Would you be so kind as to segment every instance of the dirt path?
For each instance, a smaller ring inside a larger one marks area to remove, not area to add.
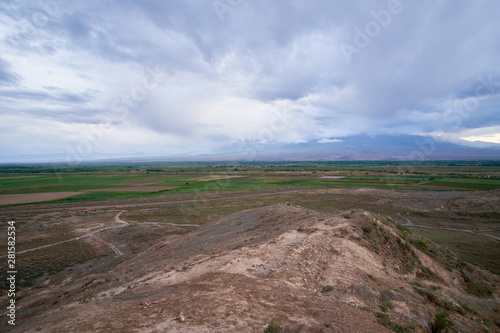
[[[129,225],[129,223],[120,219],[119,216],[125,211],[122,211],[115,215],[114,220],[120,224],[101,228],[85,234],[81,236],[70,239],[63,241],[45,245],[25,250],[17,252],[15,253],[20,254],[46,248],[60,244],[89,237],[95,234],[106,230],[118,228],[125,227]],[[108,243],[106,245],[110,246],[117,254],[124,254],[112,245]],[[105,243],[107,242],[102,241]]]
[[[106,227],[101,228],[85,234],[81,236],[70,239],[63,241],[45,245],[25,250],[17,252],[15,253],[20,254],[37,250],[76,240],[79,240],[93,235],[103,231],[113,229],[125,227],[130,225],[130,223],[121,219],[120,220],[120,215],[125,211],[121,211],[115,215],[114,219],[118,224]],[[189,227],[200,226],[196,224],[178,224],[163,222],[145,222],[137,224],[164,224],[182,227],[185,226]],[[123,253],[117,248],[114,245],[104,241],[105,240],[100,240],[101,242],[110,247],[113,251],[119,255],[123,255]],[[5,255],[0,257],[7,257]]]
[[[400,212],[398,212],[398,216],[399,216],[407,221],[407,223],[406,224],[402,224],[402,226],[413,226],[413,225],[412,221],[408,218],[404,216],[402,216]]]
[[[99,239],[99,243],[100,242],[108,246],[109,247],[119,256],[123,255],[123,252],[117,248],[117,247],[112,244],[101,239]]]
[[[484,236],[492,238],[498,241],[500,241],[500,237],[497,237],[492,235],[481,233],[479,232],[485,232],[496,231],[493,229],[474,230],[470,229],[462,229],[443,227],[437,227],[422,225],[413,224],[411,220],[400,213],[398,213],[398,217],[399,216],[406,220],[408,222],[405,224],[401,224],[402,226],[409,227],[413,227],[430,229],[439,230],[453,231],[464,232],[481,235]]]

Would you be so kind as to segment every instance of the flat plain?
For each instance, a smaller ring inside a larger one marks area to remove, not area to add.
[[[16,220],[17,252],[26,251],[18,254],[19,286],[22,296],[29,300],[34,313],[46,302],[54,302],[39,294],[45,285],[56,283],[65,276],[89,276],[107,267],[104,280],[114,281],[113,269],[166,240],[187,237],[209,223],[245,211],[287,205],[300,208],[296,213],[305,216],[312,214],[341,214],[342,218],[359,215],[362,210],[395,224],[428,242],[454,254],[461,260],[472,263],[496,276],[500,275],[500,246],[500,162],[457,162],[423,162],[416,165],[392,162],[294,163],[199,163],[139,165],[131,164],[88,165],[71,168],[60,166],[4,166],[0,168],[0,200],[16,195],[32,196],[34,202],[14,202],[0,206],[0,219],[4,228],[9,220]],[[259,241],[259,235],[248,236],[243,246],[229,230],[222,234],[226,236],[224,251],[233,251]],[[96,296],[86,287],[79,291],[66,291],[85,303]],[[21,323],[32,320],[32,311],[20,312]],[[181,271],[192,267],[173,260],[171,266]],[[139,268],[130,266],[130,274],[137,278]],[[2,245],[2,256],[6,254],[6,246]],[[72,196],[62,197],[66,192],[72,192]],[[249,214],[241,223],[248,223]],[[298,228],[308,229],[308,224]],[[286,208],[283,214],[291,214]],[[41,196],[45,202],[38,202]],[[127,223],[117,223],[121,219]]]

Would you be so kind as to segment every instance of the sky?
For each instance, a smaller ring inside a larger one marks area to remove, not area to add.
[[[28,154],[63,154],[76,161],[100,154],[168,155],[213,152],[226,146],[246,142],[272,143],[333,142],[349,135],[405,134],[430,135],[451,141],[464,140],[500,143],[500,1],[456,1],[368,0],[364,1],[234,0],[137,1],[1,0],[0,5],[0,156]]]

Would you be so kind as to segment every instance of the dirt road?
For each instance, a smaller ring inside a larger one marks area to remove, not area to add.
[[[422,225],[413,224],[411,220],[400,213],[398,213],[398,217],[399,216],[406,220],[408,222],[405,224],[401,224],[402,226],[409,227],[413,227],[430,229],[441,230],[451,231],[466,232],[480,235],[492,238],[498,241],[500,241],[500,237],[497,237],[492,235],[480,233],[481,232],[487,232],[496,231],[493,229],[482,229],[482,230],[464,229],[451,228],[443,227],[438,227]]]

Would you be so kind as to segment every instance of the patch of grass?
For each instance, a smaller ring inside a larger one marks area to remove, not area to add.
[[[370,274],[368,274],[368,277],[374,281],[377,281],[377,278]]]
[[[430,248],[428,254],[434,259],[442,262],[449,268],[456,268],[460,270],[470,271],[474,269],[466,262],[471,262],[496,274],[500,274],[500,268],[498,258],[500,255],[500,247],[497,246],[497,242],[493,239],[475,234],[462,232],[459,233],[445,230],[415,230],[415,233],[424,237],[452,251],[460,260],[454,259],[445,253],[443,247],[438,253],[434,247]],[[454,226],[460,228],[460,224],[449,224],[450,228]]]
[[[389,315],[385,313],[378,312],[375,314],[378,319],[376,320],[380,323],[385,326],[390,326],[392,325],[392,321],[390,320]]]
[[[429,246],[427,242],[424,240],[420,238],[411,241],[412,245],[416,246],[415,247],[423,252],[427,252],[429,250]]]
[[[324,292],[329,292],[335,289],[334,288],[334,287],[330,285],[327,285],[323,287],[322,290]]]
[[[390,301],[385,301],[387,302],[383,302],[380,306],[380,307],[383,312],[387,312],[389,310],[393,310],[395,308],[394,304]]]
[[[424,296],[427,300],[432,302],[439,306],[441,306],[441,301],[437,295],[431,291],[426,290],[422,288],[416,287],[413,288],[421,295]]]
[[[447,309],[451,311],[452,311],[456,309],[453,303],[453,302],[445,300],[441,300],[441,302],[442,306],[443,306]]]
[[[95,294],[92,292],[88,292],[86,293],[81,297],[80,302],[81,303],[85,303],[89,302],[93,297],[94,299]]]
[[[407,228],[402,225],[398,224],[396,224],[396,228],[404,233],[408,233],[411,234],[411,230]]]
[[[424,286],[418,282],[409,282],[409,284],[415,287],[422,288],[424,288]]]
[[[476,321],[481,324],[485,326],[490,330],[492,331],[496,329],[495,325],[491,320],[486,318],[487,319],[477,318]]]
[[[439,276],[433,271],[429,268],[425,266],[422,265],[418,271],[417,272],[417,278],[431,280],[440,280]]]
[[[478,314],[476,313],[478,312],[473,309],[467,304],[460,302],[460,306],[467,311],[471,313]]]
[[[484,179],[477,179],[455,178],[447,178],[445,179],[440,179],[433,181],[427,183],[427,185],[439,186],[452,187],[472,189],[484,190],[488,190],[495,189],[500,187],[500,181],[496,180]]]
[[[275,333],[280,329],[280,325],[274,323],[274,321],[270,321],[272,322],[268,324],[268,326],[264,329],[264,333]]]
[[[492,286],[481,283],[476,283],[471,281],[467,281],[466,283],[467,287],[467,291],[471,294],[481,297],[487,297],[492,295],[494,291],[493,287],[490,287]]]
[[[415,328],[415,326],[411,325],[405,326],[396,323],[393,327],[393,331],[400,333],[412,333]]]

